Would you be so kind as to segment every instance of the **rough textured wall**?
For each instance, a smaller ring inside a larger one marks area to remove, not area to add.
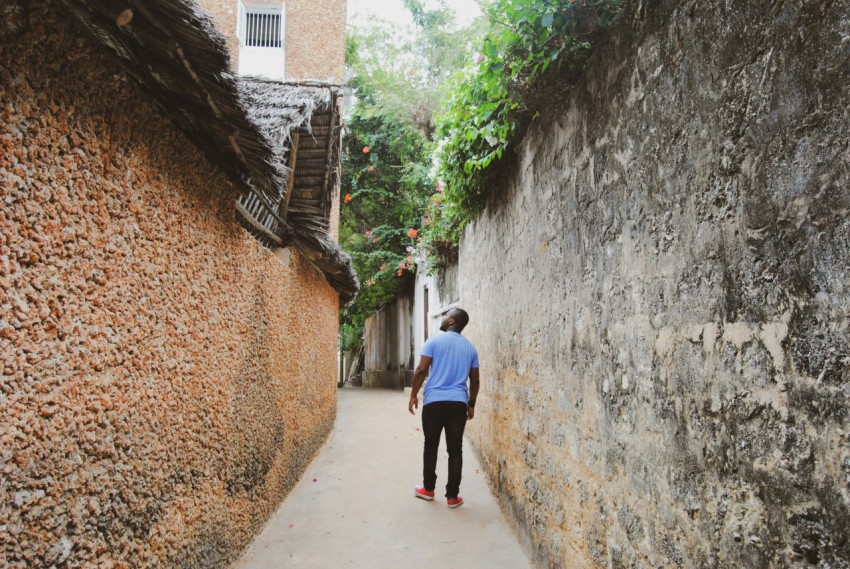
[[[285,40],[286,74],[287,78],[299,80],[312,79],[341,84],[344,80],[346,0],[256,0],[243,2],[246,6],[270,4],[279,6],[284,4],[286,12],[286,36]],[[237,16],[236,11],[238,0],[198,0],[199,4],[208,12],[219,31],[227,37],[234,70],[237,66],[238,46],[236,35]]]
[[[225,37],[230,56],[231,69],[235,71],[238,67],[238,63],[239,43],[237,37],[237,12],[238,0],[196,0],[197,3],[207,14],[217,30]],[[280,5],[282,2],[259,2],[256,4],[275,4]]]
[[[323,277],[295,252],[282,263],[235,224],[231,184],[146,99],[108,57],[81,40],[81,32],[64,28],[67,19],[58,5],[42,0],[4,3],[0,33],[0,370],[0,567],[223,567],[259,530],[325,439],[334,421],[338,298]]]
[[[326,80],[340,84],[344,82],[346,7],[346,0],[288,0],[287,5],[287,54],[286,71],[288,76],[293,78]]]
[[[628,2],[623,20],[574,93],[526,136],[510,180],[465,235],[460,256],[461,303],[472,313],[468,335],[481,351],[483,385],[477,414],[469,429],[490,476],[531,543],[539,567],[850,567],[850,289],[850,105],[850,3],[786,1],[719,2]]]

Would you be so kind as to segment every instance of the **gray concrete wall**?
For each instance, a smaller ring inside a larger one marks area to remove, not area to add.
[[[409,383],[412,376],[413,359],[412,354],[412,295],[405,295],[394,300],[365,322],[364,331],[365,364],[362,376],[362,386],[402,389]]]
[[[591,70],[566,101],[537,123],[525,140],[505,185],[463,237],[460,255],[460,300],[473,317],[467,334],[480,350],[483,386],[470,434],[500,495],[533,549],[539,567],[850,567],[850,407],[848,267],[850,263],[850,114],[850,2],[825,2],[668,2],[630,2],[609,44],[591,61]]]

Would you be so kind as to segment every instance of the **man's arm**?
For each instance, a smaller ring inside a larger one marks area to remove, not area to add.
[[[474,416],[474,410],[480,386],[479,368],[471,368],[469,374],[470,385],[468,409],[468,419],[472,419]]]
[[[412,383],[411,395],[409,402],[409,412],[415,415],[414,408],[418,408],[418,393],[426,378],[432,359],[433,358],[422,355],[418,365],[414,372]]]

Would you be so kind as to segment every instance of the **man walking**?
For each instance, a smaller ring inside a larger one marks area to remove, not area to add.
[[[470,320],[468,314],[460,308],[454,308],[445,313],[439,329],[444,332],[427,340],[423,347],[420,361],[414,373],[408,411],[415,415],[414,408],[418,408],[418,393],[428,374],[429,378],[425,388],[422,415],[422,427],[425,438],[423,458],[423,485],[415,487],[415,496],[429,501],[434,499],[437,476],[436,469],[441,432],[445,429],[447,450],[449,455],[448,476],[445,495],[450,508],[458,508],[464,501],[459,495],[462,469],[462,442],[466,421],[474,417],[474,410],[480,384],[478,355],[476,349],[461,333]],[[470,383],[467,389],[467,377]]]

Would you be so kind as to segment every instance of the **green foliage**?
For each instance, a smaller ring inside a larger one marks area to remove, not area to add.
[[[380,20],[373,20],[368,28],[356,30],[348,36],[349,65],[354,74],[351,84],[357,90],[362,109],[392,117],[400,122],[409,123],[422,130],[429,139],[434,131],[434,114],[444,96],[446,85],[468,61],[468,46],[478,41],[480,36],[475,32],[480,26],[454,30],[452,13],[444,0],[437,9],[427,10],[422,0],[403,0],[415,19],[415,29],[401,29]]]
[[[437,120],[437,155],[439,163],[437,175],[444,183],[445,202],[431,212],[430,225],[423,237],[434,255],[441,255],[440,249],[456,247],[462,229],[484,207],[489,183],[488,174],[539,111],[542,99],[540,93],[583,70],[591,50],[591,43],[605,28],[609,27],[621,8],[621,0],[495,0],[487,10],[491,28],[481,43],[481,50],[448,98],[447,109]]]
[[[437,269],[457,259],[457,246],[462,228],[461,222],[466,216],[458,204],[448,199],[441,185],[436,183],[436,191],[428,200],[425,215],[422,220],[422,228],[420,244],[420,250],[426,261],[426,268],[430,271]]]
[[[425,208],[429,183],[424,165],[429,159],[429,143],[419,130],[381,115],[375,116],[356,112],[347,125],[343,171],[340,237],[341,245],[351,256],[362,285],[361,293],[342,313],[342,343],[345,350],[358,345],[365,319],[402,292],[413,281],[415,239],[407,234],[412,228],[418,232],[421,211]]]
[[[346,122],[341,199],[340,243],[351,256],[362,286],[359,296],[341,312],[341,347],[345,350],[359,346],[365,320],[412,285],[423,214],[428,208],[434,185],[428,173],[432,167],[432,146],[429,140],[434,131],[433,115],[446,81],[460,68],[467,57],[459,55],[470,40],[470,32],[451,30],[451,14],[444,4],[436,10],[427,10],[421,0],[404,0],[416,21],[418,33],[403,34],[377,22],[347,38],[347,61],[353,76],[349,84],[356,90],[357,102]]]
[[[452,29],[451,13],[444,0],[434,9],[427,9],[425,0],[403,0],[416,25],[416,33],[376,23],[349,36],[347,46],[348,63],[353,75],[350,85],[356,89],[357,103],[347,123],[343,167],[340,242],[352,257],[363,287],[358,297],[342,313],[342,348],[359,346],[364,320],[412,284],[415,256],[424,253],[431,269],[454,259],[463,228],[484,206],[494,167],[536,116],[550,88],[562,88],[575,74],[583,70],[593,42],[619,12],[621,0],[493,0],[486,8],[491,25],[483,37],[474,31],[486,28],[480,24],[465,30]],[[479,54],[472,58],[468,45],[481,45]],[[435,118],[441,100],[443,111],[435,122]]]

